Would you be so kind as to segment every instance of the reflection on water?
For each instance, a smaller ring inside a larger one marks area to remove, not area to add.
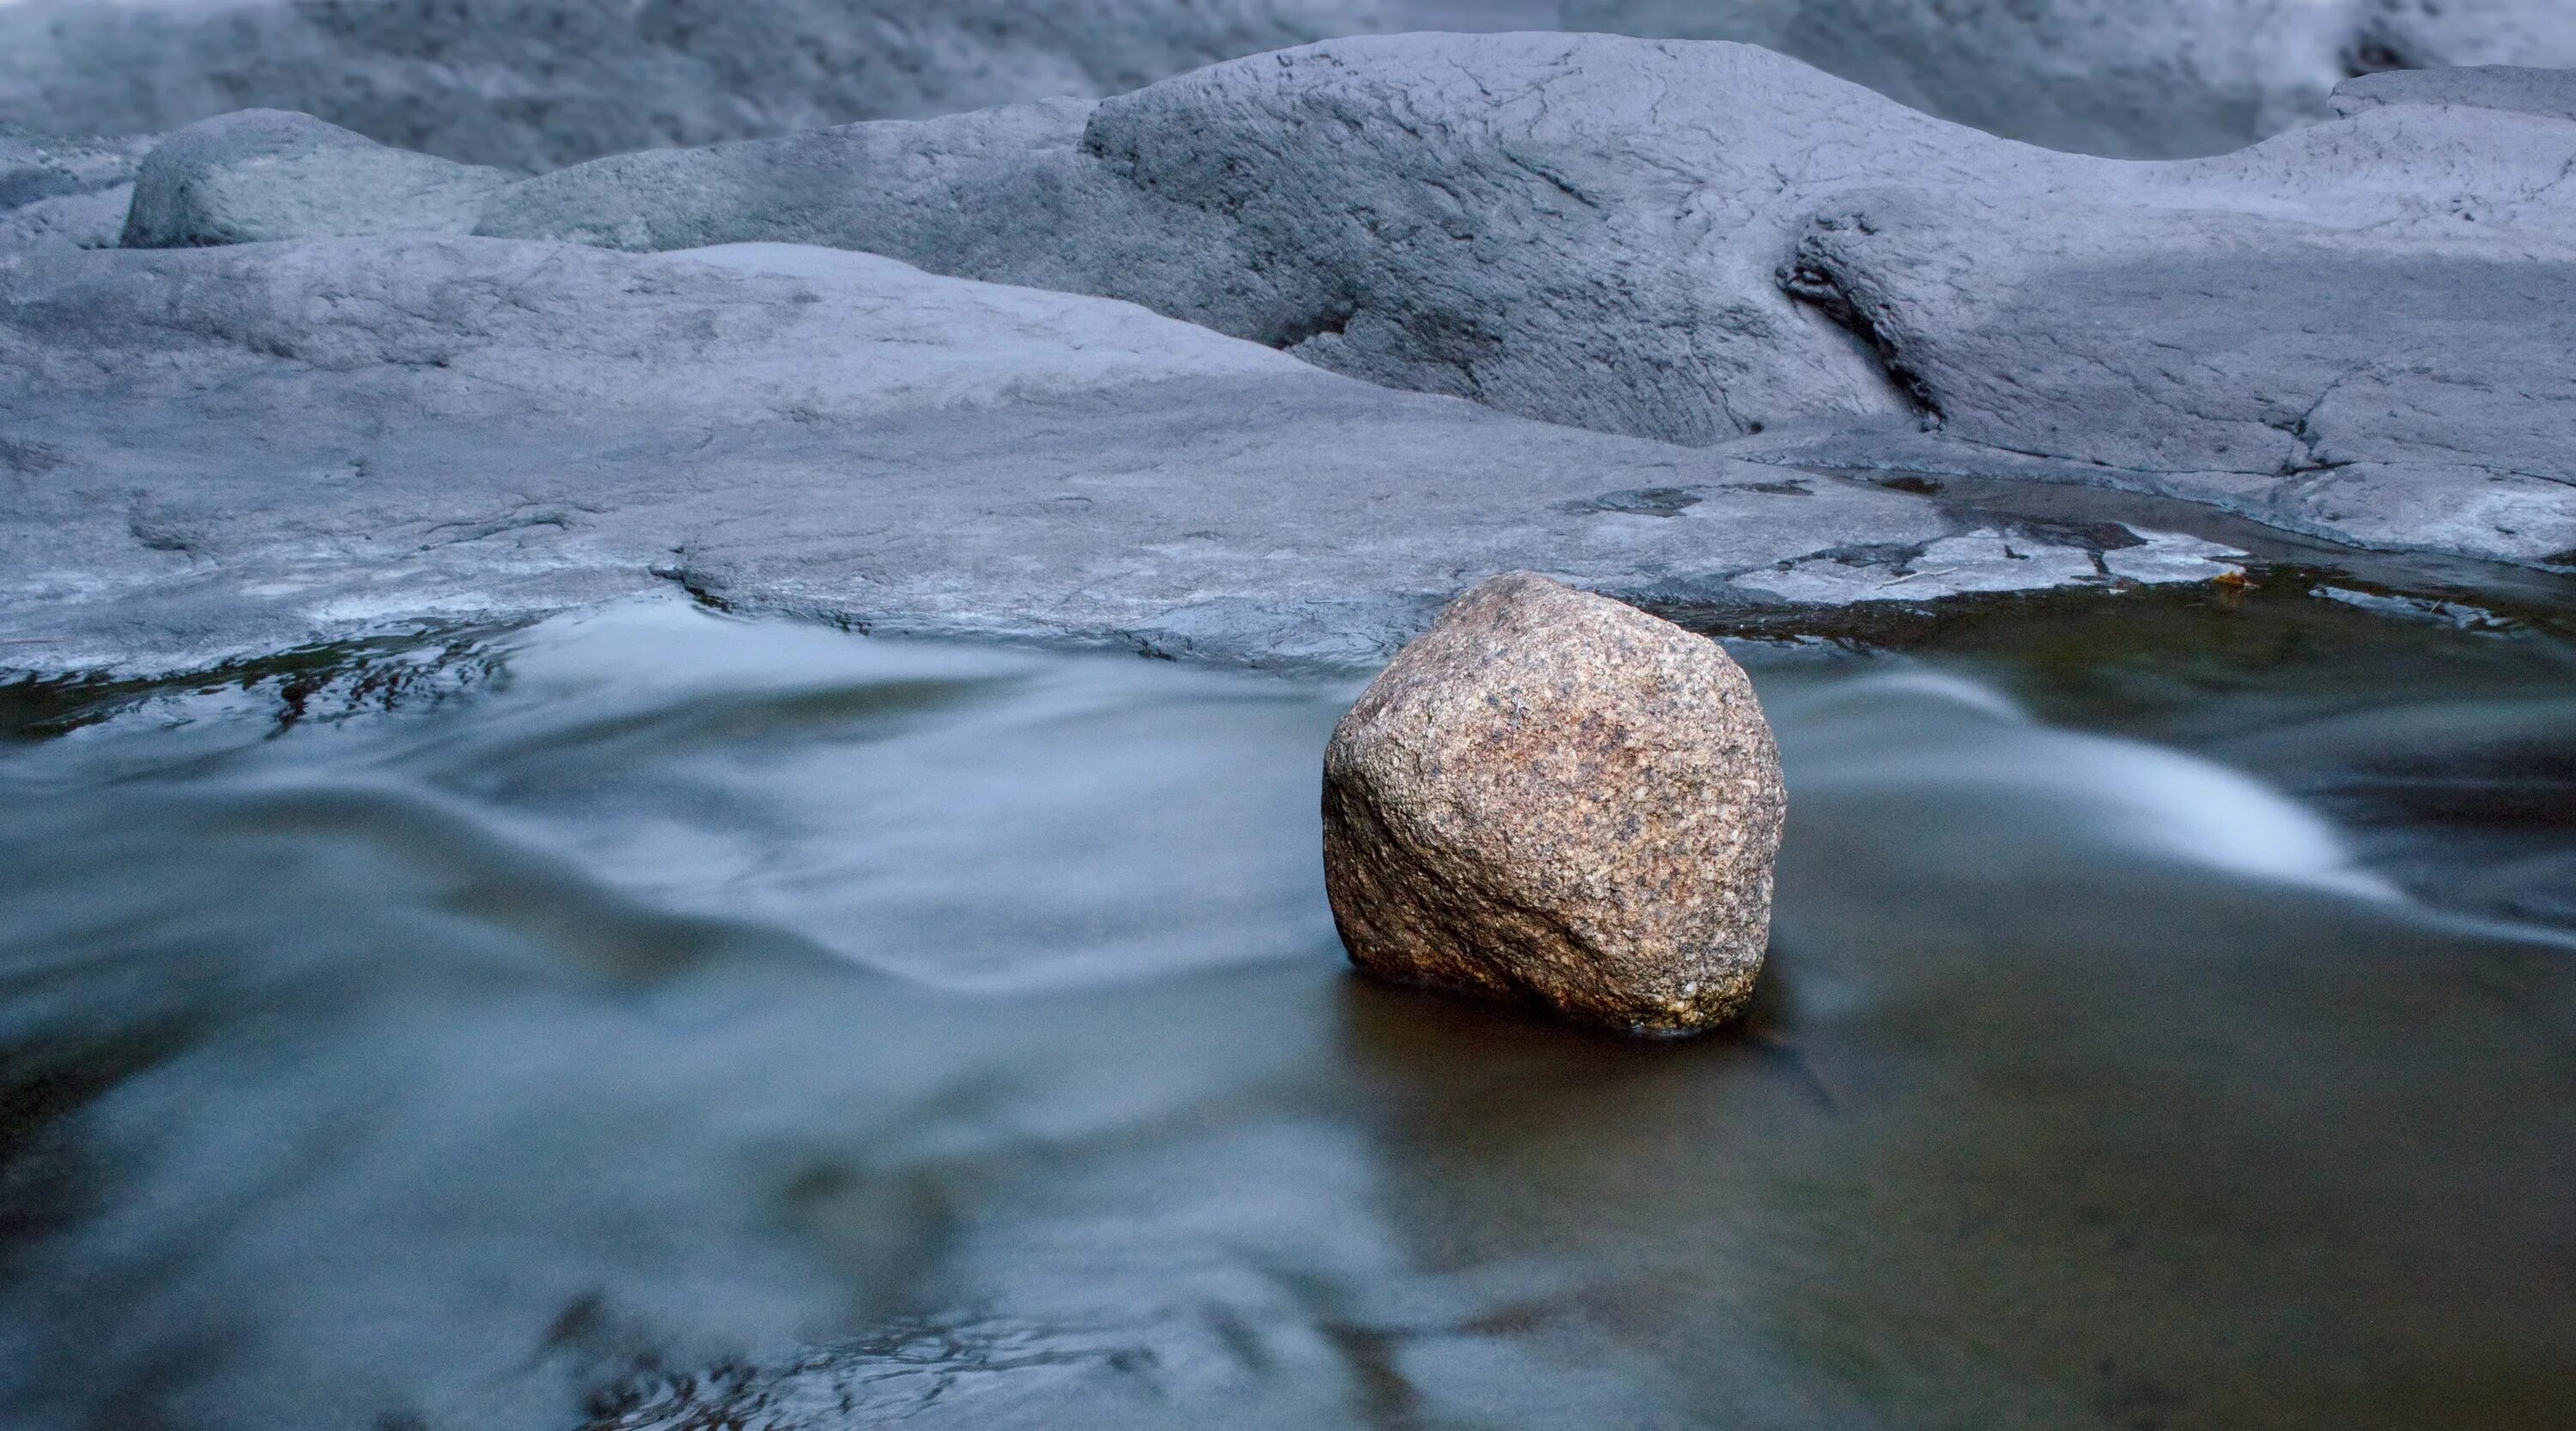
[[[77,730],[0,753],[0,1371],[15,1425],[94,1428],[1049,1427],[2517,1427],[2576,1423],[2576,941],[2539,923],[2565,913],[2576,727],[2560,645],[2284,597],[2218,642],[2189,603],[2132,607],[2115,646],[2093,610],[2031,605],[1898,658],[1792,645],[1746,649],[1781,732],[1794,804],[1771,967],[1751,1028],[1682,1045],[1635,1046],[1349,980],[1322,907],[1314,804],[1320,746],[1353,686],[1083,657],[909,645],[650,605],[192,691],[59,693],[14,724]]]

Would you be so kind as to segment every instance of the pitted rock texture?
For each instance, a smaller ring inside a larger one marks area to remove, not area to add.
[[[513,177],[497,169],[473,167],[382,145],[307,115],[270,110],[247,110],[201,121],[164,139],[143,161],[121,240],[126,247],[159,248],[220,245],[300,238],[472,231],[486,199]]]
[[[1767,945],[1773,869],[1787,807],[1775,743],[1748,678],[1716,643],[1622,604],[1523,571],[1490,578],[1459,598],[1373,682],[1336,729],[1325,759],[1324,815],[1327,886],[1340,932],[1357,967],[1389,980],[1533,1005],[1578,1022],[1641,1032],[1693,1032],[1731,1019],[1750,997]]]
[[[475,163],[539,169],[632,149],[766,136],[858,120],[920,117],[1028,100],[1113,95],[1213,62],[1333,37],[1413,31],[1563,31],[1754,43],[1798,58],[1913,107],[2035,144],[2114,156],[2167,157],[2221,152],[2323,115],[2328,89],[2348,75],[2400,67],[2576,64],[2576,37],[2559,0],[1921,0],[1039,0],[374,0],[348,4],[302,0],[29,0],[0,7],[0,118],[110,132],[165,130],[246,105],[304,110],[387,143]]]

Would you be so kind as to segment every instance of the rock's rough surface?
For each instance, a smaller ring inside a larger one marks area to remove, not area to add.
[[[495,197],[480,232],[660,249],[739,241],[815,242],[890,254],[947,273],[1120,297],[1379,383],[1473,398],[1522,416],[1696,444],[1802,417],[1898,413],[1905,403],[1860,343],[1781,291],[1771,273],[1828,170],[1845,183],[1911,177],[1975,184],[2018,163],[2076,164],[1917,115],[1793,61],[1752,48],[1518,34],[1343,41],[1217,67],[1090,107],[1069,104],[851,129],[693,152],[624,156],[538,178]]]
[[[927,116],[1031,99],[1112,94],[1219,60],[1349,33],[1404,28],[1402,10],[1370,0],[736,0],[372,0],[359,4],[311,4],[288,0],[155,0],[99,6],[84,0],[34,0],[0,9],[0,117],[108,131],[164,130],[249,105],[306,111],[390,144],[477,164],[535,170],[628,150],[784,133],[869,118]]]
[[[2576,161],[2576,122],[2471,108],[2383,107],[2275,140],[2232,161],[2204,161],[2130,190],[2001,213],[1982,197],[1915,188],[1851,192],[1820,209],[1783,272],[1790,286],[1865,332],[1929,416],[1927,434],[1853,434],[1781,451],[1838,465],[2033,476],[2125,487],[2211,502],[2284,528],[2380,548],[2442,551],[2540,565],[2576,560],[2576,334],[2576,214],[2561,178]],[[2296,210],[2237,201],[2260,183],[2300,200]]]
[[[603,161],[531,180],[495,196],[482,232],[654,248],[762,238],[884,251],[945,272],[1125,298],[1386,385],[1452,394],[1555,423],[1851,465],[2010,471],[2213,501],[2269,522],[2340,540],[2546,563],[2576,547],[2576,407],[2557,397],[2556,327],[2576,250],[2576,124],[2533,109],[2422,103],[2377,105],[2219,159],[2122,164],[2017,146],[1908,111],[1793,61],[1742,46],[1514,34],[1354,39],[1218,66],[1094,106],[1074,102]],[[2534,320],[2499,338],[2494,321],[2519,311]]]
[[[161,248],[233,244],[297,238],[471,231],[486,199],[513,176],[385,146],[304,114],[252,109],[209,119],[175,132],[153,148],[140,166],[122,240],[126,247]]]
[[[152,141],[138,138],[106,139],[68,137],[0,125],[0,255],[48,244],[88,247],[111,247],[117,240],[130,203],[134,174]]]
[[[34,202],[101,192],[130,184],[151,141],[131,138],[109,139],[70,137],[0,124],[0,211],[12,210]]]
[[[1488,579],[1459,598],[1380,674],[1336,729],[1325,759],[1324,826],[1327,885],[1339,929],[1357,967],[1383,978],[1538,1006],[1579,1022],[1645,1032],[1690,1032],[1730,1019],[1750,997],[1767,945],[1773,867],[1786,809],[1776,747],[1748,678],[1716,643],[1623,604],[1520,571]]]
[[[488,201],[478,228],[487,236],[567,241],[638,251],[684,249],[736,242],[803,243],[881,253],[948,273],[1074,291],[1101,291],[1117,286],[1108,276],[1124,266],[1145,263],[1148,272],[1125,287],[1159,293],[1179,240],[1164,230],[1189,218],[1168,206],[1154,206],[1107,174],[1085,148],[1085,131],[1096,106],[1085,100],[1052,100],[919,121],[864,123],[706,149],[642,151],[580,165],[510,186]],[[1229,236],[1219,224],[1200,222],[1190,235],[1231,255]],[[1166,301],[1166,312],[1192,306]]]
[[[98,192],[43,199],[0,213],[0,255],[47,246],[102,248],[118,246],[129,213],[133,189],[130,184]]]
[[[1525,422],[1465,402],[1382,390],[1120,302],[934,277],[881,257],[773,245],[656,256],[465,237],[50,253],[0,263],[0,663],[40,671],[181,669],[426,619],[503,617],[656,589],[891,630],[1091,642],[1219,661],[1374,666],[1476,576],[1531,565],[1630,596],[1746,607],[2113,582],[2098,537],[2018,531],[1859,481],[1801,478],[1700,451]],[[2027,559],[1916,564],[1934,546],[1983,529]],[[2216,576],[2218,547],[2162,536],[2180,581]]]
[[[2576,37],[2558,0],[1943,0],[1167,0],[588,0],[384,0],[334,5],[286,0],[29,0],[0,8],[0,117],[104,131],[160,131],[251,104],[307,111],[392,144],[476,163],[538,169],[636,148],[757,137],[865,119],[912,118],[1027,100],[1110,95],[1223,59],[1339,36],[1408,31],[1576,31],[1753,43],[1794,56],[1920,109],[2037,144],[2112,155],[2164,157],[2221,152],[2324,114],[2327,91],[2347,75],[2400,66],[2576,63]]]
[[[2358,77],[2336,87],[2329,100],[2336,113],[2347,118],[2369,108],[2393,105],[2452,105],[2517,112],[2576,121],[2576,74],[2564,69],[2490,65],[2428,70],[2392,70]]]

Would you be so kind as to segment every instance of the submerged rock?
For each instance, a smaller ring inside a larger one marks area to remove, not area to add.
[[[170,135],[143,160],[121,242],[129,248],[165,248],[234,244],[298,238],[471,231],[485,200],[513,177],[501,170],[469,166],[385,146],[302,113],[249,109],[200,122]]]
[[[1326,886],[1353,963],[1378,977],[1539,1006],[1580,1022],[1647,1032],[1686,1032],[1725,1022],[1749,999],[1767,944],[1773,872],[1786,806],[1774,740],[1747,677],[1717,644],[1638,610],[1522,571],[1489,579],[1457,600],[1376,679],[1336,729],[1325,759]]]

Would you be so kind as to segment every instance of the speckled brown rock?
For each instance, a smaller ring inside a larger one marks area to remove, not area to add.
[[[1630,607],[1526,572],[1493,577],[1460,597],[1374,681],[1336,729],[1325,759],[1324,821],[1327,886],[1341,934],[1356,966],[1387,979],[1537,1005],[1582,1022],[1652,1033],[1680,1033],[1720,1024],[1743,1007],[1762,965],[1785,800],[1774,739],[1745,673],[1713,642]]]

